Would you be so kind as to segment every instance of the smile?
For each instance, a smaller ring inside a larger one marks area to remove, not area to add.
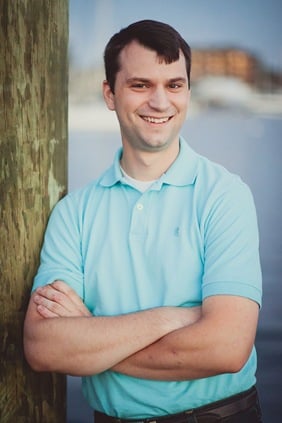
[[[150,123],[160,124],[165,123],[170,120],[171,117],[164,117],[160,118],[145,116],[141,116],[143,120],[144,120]]]

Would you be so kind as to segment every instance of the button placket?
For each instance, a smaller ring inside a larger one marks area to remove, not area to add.
[[[134,237],[135,238],[144,238],[146,235],[147,229],[147,221],[146,204],[146,200],[144,195],[142,195],[138,200],[135,205],[132,211],[132,215],[131,226],[130,235]]]

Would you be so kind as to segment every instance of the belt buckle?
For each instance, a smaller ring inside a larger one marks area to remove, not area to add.
[[[184,414],[186,414],[190,415],[194,413],[194,411],[195,410],[192,409],[184,411]]]
[[[184,411],[184,413],[187,418],[187,423],[189,422],[193,422],[196,423],[198,421],[195,415],[195,413],[193,409],[188,410]]]

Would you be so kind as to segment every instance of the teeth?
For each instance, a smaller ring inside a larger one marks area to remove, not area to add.
[[[148,117],[144,116],[143,119],[151,123],[164,123],[168,121],[169,119],[169,117],[160,118]]]

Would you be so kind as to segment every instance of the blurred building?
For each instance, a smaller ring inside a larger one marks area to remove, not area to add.
[[[274,91],[282,87],[282,76],[281,72],[275,72],[265,68],[264,64],[258,60],[255,56],[248,51],[236,48],[220,48],[216,49],[194,49],[192,52],[192,66],[191,79],[196,82],[203,78],[209,76],[238,78],[240,80],[257,89],[262,90]]]
[[[252,85],[257,81],[258,70],[260,66],[256,58],[244,51],[237,49],[198,49],[192,51],[192,72],[191,76],[193,80],[197,80],[205,76],[226,76],[238,78]]]

